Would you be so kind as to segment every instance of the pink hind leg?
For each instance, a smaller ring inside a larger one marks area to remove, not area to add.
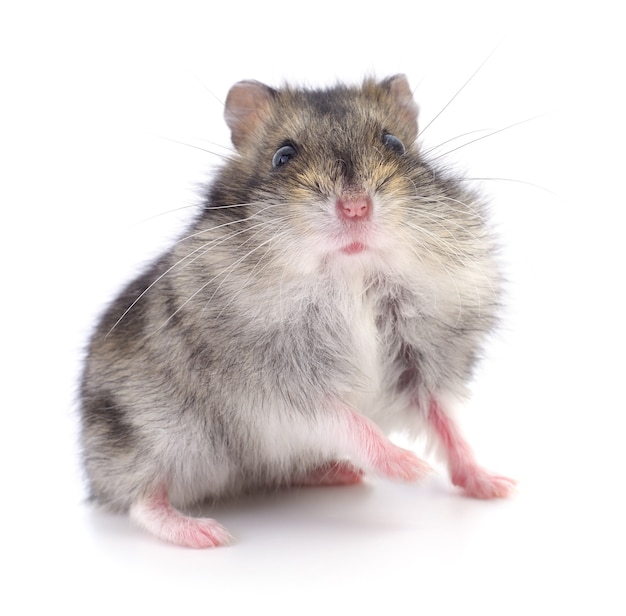
[[[166,489],[162,487],[151,494],[139,500],[132,505],[130,511],[130,517],[144,529],[163,540],[185,547],[202,548],[215,547],[227,544],[232,540],[229,533],[214,520],[206,518],[195,518],[186,516],[179,512],[171,506]]]
[[[437,401],[431,400],[428,419],[431,426],[438,437],[446,453],[450,475],[453,484],[462,488],[467,495],[478,498],[489,498],[508,497],[513,491],[516,484],[514,480],[494,474],[484,469],[477,464],[470,447],[461,435],[457,426],[449,416],[447,416]]]
[[[361,483],[363,479],[364,472],[347,461],[330,461],[315,468],[311,471],[302,479],[295,481],[293,485],[303,487],[326,486],[343,486]]]

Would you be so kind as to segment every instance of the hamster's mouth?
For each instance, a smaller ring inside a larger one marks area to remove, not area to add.
[[[357,224],[359,225],[349,224],[344,224],[336,238],[336,245],[340,253],[347,255],[354,255],[361,254],[371,249],[375,243],[375,238],[373,237],[371,225]]]
[[[357,254],[363,252],[367,250],[367,246],[363,242],[355,241],[345,245],[341,248],[341,252],[345,254]]]

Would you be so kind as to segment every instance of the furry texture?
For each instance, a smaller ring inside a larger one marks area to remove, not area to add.
[[[185,235],[110,305],[91,340],[82,382],[82,434],[85,465],[95,501],[114,510],[131,510],[138,522],[168,541],[200,547],[224,543],[228,535],[214,521],[192,521],[172,508],[247,491],[285,485],[359,481],[363,469],[398,478],[415,480],[429,470],[425,463],[387,441],[382,432],[428,429],[440,440],[457,483],[470,485],[482,473],[446,413],[445,399],[462,396],[483,342],[497,320],[500,279],[494,248],[481,200],[425,161],[417,147],[417,110],[405,77],[399,75],[380,82],[368,80],[360,87],[337,86],[326,90],[272,89],[257,82],[239,82],[230,91],[225,112],[237,152],[220,171],[208,193],[204,207]],[[505,496],[513,484],[504,482],[499,490],[466,490],[474,496]]]

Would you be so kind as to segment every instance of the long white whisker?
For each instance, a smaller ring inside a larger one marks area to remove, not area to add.
[[[451,243],[444,240],[439,236],[430,232],[422,226],[409,223],[405,221],[404,225],[426,235],[432,239],[437,244],[448,249],[462,262],[464,266],[471,266],[475,272],[480,272],[482,268],[475,258],[470,258],[464,251],[456,249]],[[484,277],[484,281],[489,287],[494,297],[498,295],[492,281],[489,277]],[[480,312],[480,302],[481,294],[479,293],[476,281],[474,280],[474,286],[478,303],[478,309]],[[445,231],[447,227],[437,221],[433,221],[441,226]],[[429,251],[430,254],[436,257],[436,253],[430,250]],[[442,266],[447,269],[442,261],[438,259]]]
[[[267,210],[272,208],[274,204],[270,204],[256,211],[247,217],[226,222],[215,226],[202,229],[185,237],[180,238],[176,243],[177,244],[190,239],[216,230],[227,226],[234,225],[251,220]],[[233,206],[218,206],[220,210],[223,208],[240,207],[252,205],[258,205],[255,203],[249,203]]]
[[[553,195],[558,196],[555,192],[541,185],[531,182],[523,180],[511,178],[497,177],[469,177],[454,178],[458,181],[494,181],[507,182],[518,183],[530,186],[544,191],[548,193]]]
[[[236,261],[232,263],[224,270],[219,273],[214,279],[215,280],[219,276],[223,276],[223,278],[212,294],[207,300],[206,304],[208,305],[212,301],[216,294],[233,272],[238,265],[256,251],[257,247],[248,252]],[[259,230],[245,241],[242,245],[242,247],[256,238],[263,230]],[[267,225],[274,225],[276,221],[268,221]],[[258,262],[255,267],[258,265]]]
[[[426,131],[449,106],[465,88],[472,80],[488,61],[495,52],[497,48],[494,48],[471,75],[467,80],[457,91],[452,97],[444,106],[430,121],[424,128],[420,130],[418,134],[418,138],[422,136]]]
[[[201,249],[204,246],[200,246],[190,253],[176,262],[147,286],[131,304],[126,309],[109,330],[105,336],[106,339],[113,331],[144,296],[157,284],[166,276],[186,260]]]
[[[427,247],[426,248],[427,253],[438,262],[442,269],[448,276],[454,287],[457,297],[458,302],[457,325],[460,320],[463,303],[461,294],[455,277],[451,269],[446,264],[442,258],[434,251]],[[426,265],[426,261],[424,260],[424,256],[419,253],[416,246],[414,244],[414,234],[410,233],[407,236],[409,239],[408,245],[410,249],[422,264]],[[405,225],[412,229],[424,232],[425,230],[418,226]],[[425,235],[429,235],[427,232]]]
[[[245,230],[238,230],[221,238],[217,238],[208,242],[210,248],[207,248],[207,244],[202,244],[180,259],[159,276],[147,287],[141,293],[127,308],[109,330],[105,336],[106,339],[112,332],[142,298],[157,284],[167,275],[195,254],[201,252],[195,257],[184,265],[185,268],[217,245],[219,245],[241,233],[247,231]],[[201,234],[223,228],[233,224],[249,221],[272,206],[268,206],[246,218],[218,225],[187,236],[179,240],[174,244],[178,244],[193,238]]]
[[[482,129],[476,129],[456,136],[448,139],[442,142],[427,149],[423,150],[422,155],[427,156],[432,152],[442,147],[447,144],[467,136],[482,132],[494,131],[494,128],[484,128]]]
[[[153,135],[157,138],[176,144],[199,150],[207,154],[218,157],[226,161],[231,159],[231,154],[222,154],[218,152],[196,145],[168,137],[160,135]]]
[[[225,272],[221,272],[202,285],[190,296],[170,315],[166,319],[159,327],[157,331],[159,331],[165,327],[169,321],[208,286],[216,280],[220,276]],[[235,262],[230,265],[228,269],[232,270],[237,265],[252,254],[274,239],[270,237],[268,240],[264,241]]]
[[[463,201],[449,197],[445,195],[437,196],[428,196],[428,197],[416,195],[410,199],[421,204],[431,205],[436,203],[444,207],[446,212],[457,213],[465,217],[482,222],[484,218],[479,212],[469,206]],[[428,210],[423,208],[419,210],[427,215],[433,215],[438,214],[442,218],[447,217],[438,210]],[[452,204],[457,204],[461,206],[460,208],[452,207]]]
[[[273,255],[272,259],[267,258],[269,253],[266,252],[257,262],[246,279],[241,284],[238,291],[236,293],[232,294],[229,300],[216,316],[216,321],[220,318],[229,305],[234,301],[236,297],[246,289],[250,280],[256,275],[257,276],[267,268],[270,264],[278,259],[278,255]],[[275,233],[271,239],[274,240],[288,233],[286,230],[279,233]],[[223,282],[229,277],[233,270],[231,270],[226,277],[218,287],[217,291]],[[264,261],[263,265],[259,270],[259,265]],[[207,300],[207,303],[211,301],[213,296]],[[285,249],[281,249],[281,254],[285,252]]]
[[[458,150],[471,144],[493,136],[502,132],[524,124],[545,116],[548,113],[544,113],[514,123],[499,129],[495,130],[488,134],[471,140],[463,144],[436,156],[430,159],[429,162],[433,162]]]

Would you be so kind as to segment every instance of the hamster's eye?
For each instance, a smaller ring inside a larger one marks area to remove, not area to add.
[[[297,153],[295,148],[291,145],[287,144],[278,149],[275,153],[272,160],[272,166],[276,168],[280,167],[286,164],[295,157]]]
[[[401,140],[389,133],[384,133],[382,140],[384,144],[399,155],[402,155],[406,152],[405,147]]]

